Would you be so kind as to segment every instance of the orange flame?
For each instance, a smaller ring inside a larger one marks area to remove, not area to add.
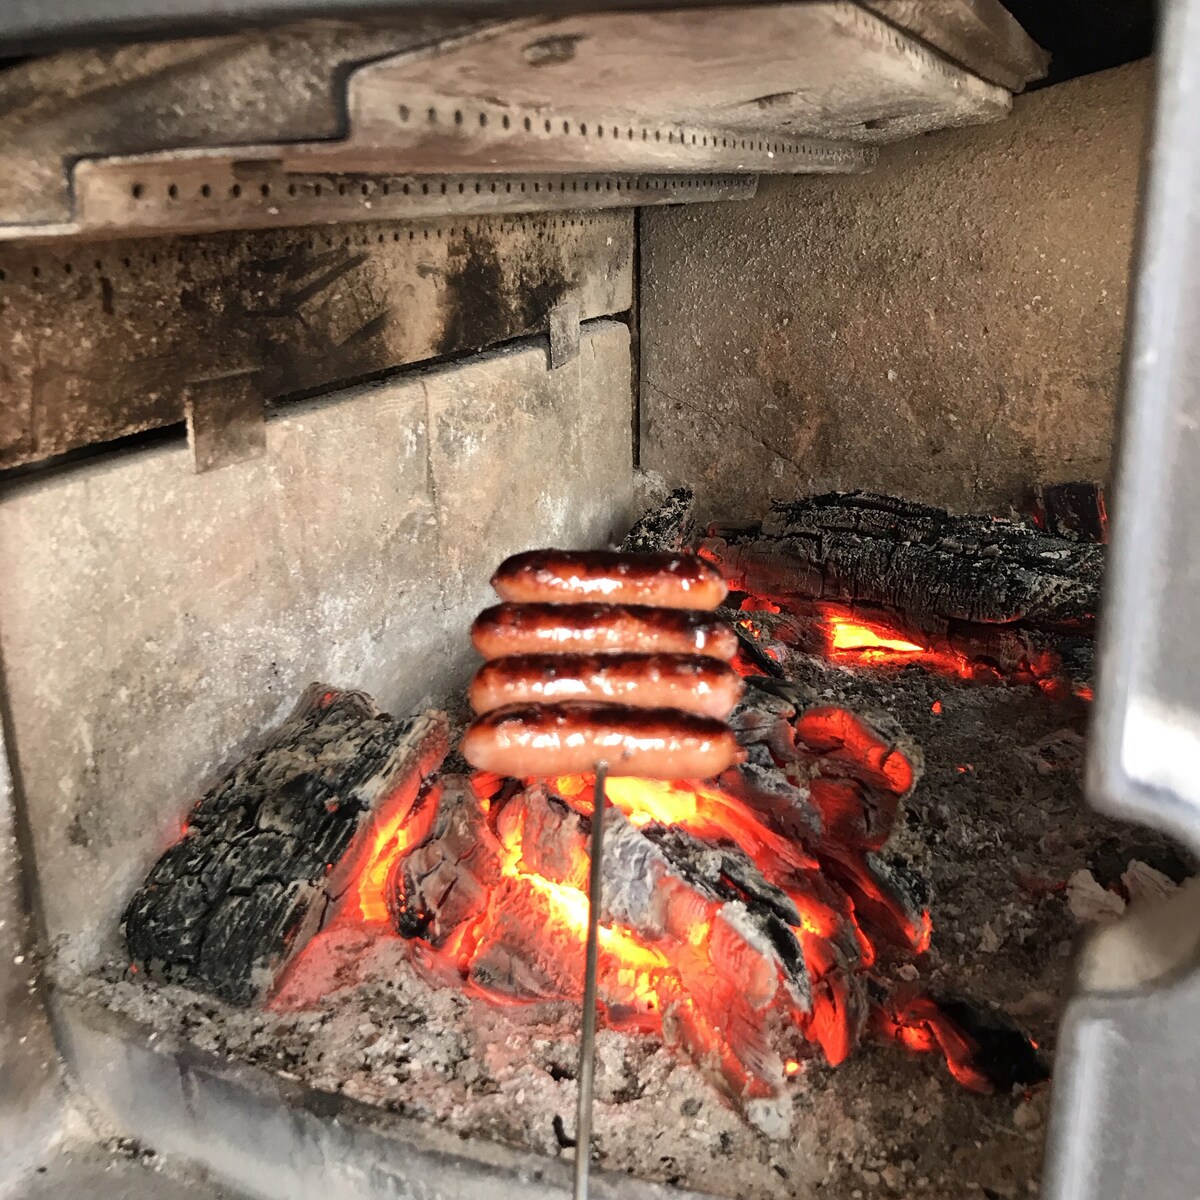
[[[737,846],[751,858],[766,880],[790,896],[800,916],[793,930],[813,983],[811,1012],[797,1009],[784,986],[780,967],[739,946],[740,932],[722,913],[722,904],[680,885],[662,888],[663,930],[651,936],[606,920],[599,927],[601,999],[609,1025],[662,1034],[668,1029],[700,1063],[708,1063],[736,1095],[768,1094],[775,1085],[743,1064],[761,1060],[753,1050],[745,1061],[734,1045],[748,1036],[766,1038],[768,1008],[776,1011],[775,1029],[791,1024],[835,1066],[853,1049],[855,1004],[842,955],[847,930],[857,941],[856,970],[866,970],[875,960],[875,948],[855,913],[855,900],[823,873],[821,863],[798,840],[778,835],[747,803],[710,783],[619,777],[606,781],[606,798],[635,826],[676,827],[707,843]],[[417,968],[440,982],[459,986],[496,1004],[518,1004],[522,998],[489,989],[488,955],[527,952],[550,972],[525,997],[579,999],[583,982],[570,946],[582,947],[588,924],[588,896],[580,884],[589,869],[583,844],[554,865],[552,879],[526,855],[525,810],[504,808],[487,823],[497,841],[501,882],[481,897],[481,907],[438,942],[413,939],[410,957]],[[438,808],[439,783],[420,795],[397,795],[382,807],[335,923],[360,923],[372,931],[391,928],[385,894],[392,866],[427,837]],[[911,763],[847,714],[815,708],[797,731],[814,752],[844,755],[898,796],[912,783]],[[571,775],[544,782],[582,814],[590,811],[594,776]],[[952,1032],[932,1028],[923,1013],[890,1034],[908,1045],[950,1044]],[[932,924],[926,912],[915,925],[905,922],[906,941],[919,953],[928,947]],[[475,797],[486,814],[499,781],[482,775],[471,780]],[[801,1070],[799,1059],[776,1059],[780,1082]],[[713,965],[739,963],[735,980]],[[302,954],[288,974],[298,976]]]
[[[912,999],[896,1011],[876,1010],[875,1021],[880,1032],[915,1053],[927,1053],[940,1050],[953,1077],[964,1087],[980,1093],[991,1093],[994,1089],[991,1080],[973,1064],[977,1048],[973,1040],[942,1012],[932,1000],[919,996]]]

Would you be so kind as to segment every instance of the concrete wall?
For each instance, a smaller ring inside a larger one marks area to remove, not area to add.
[[[157,853],[178,835],[182,815],[210,776],[289,710],[302,687],[315,680],[365,689],[390,711],[408,712],[462,682],[470,667],[468,622],[489,599],[488,577],[503,555],[540,544],[597,545],[624,531],[631,518],[632,456],[629,331],[623,323],[600,321],[584,325],[580,357],[550,371],[545,339],[280,410],[268,425],[268,453],[263,459],[197,476],[184,445],[147,450],[10,485],[0,496],[0,648],[14,735],[15,767],[32,831],[38,890],[48,932],[70,951],[91,951],[113,934],[123,905]]]
[[[0,722],[0,1195],[23,1173],[32,1170],[60,1134],[63,1092],[60,1083],[59,1062],[47,1015],[42,1005],[38,976],[40,964],[28,907],[26,881],[16,833],[15,796],[7,760],[3,728]]]
[[[1019,97],[1009,120],[994,126],[929,135],[884,150],[876,172],[859,178],[768,178],[752,202],[643,212],[641,219],[641,461],[670,481],[694,484],[709,515],[758,516],[770,498],[832,488],[869,487],[965,509],[989,509],[1020,501],[1035,482],[1107,476],[1119,379],[1127,287],[1151,70],[1146,61]]]

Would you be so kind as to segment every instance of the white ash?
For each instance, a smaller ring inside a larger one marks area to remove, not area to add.
[[[1126,901],[1122,896],[1104,887],[1088,868],[1080,868],[1071,874],[1067,882],[1066,892],[1071,913],[1081,923],[1099,925],[1113,924],[1125,913]]]
[[[1175,881],[1161,871],[1138,859],[1133,859],[1121,876],[1122,886],[1128,896],[1131,905],[1143,903],[1161,903],[1174,893],[1178,887]]]

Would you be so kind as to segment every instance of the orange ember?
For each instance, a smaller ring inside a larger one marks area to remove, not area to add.
[[[938,648],[915,641],[905,632],[889,625],[881,618],[874,616],[869,620],[856,613],[852,614],[831,605],[825,605],[818,608],[825,630],[827,655],[832,661],[851,666],[901,666],[915,663],[930,670],[970,679],[976,672],[966,656],[947,648]]]
[[[869,660],[873,651],[888,651],[898,654],[922,653],[927,648],[898,636],[892,636],[871,625],[836,617],[831,623],[830,648],[834,651],[863,651],[863,657]]]
[[[849,712],[832,706],[807,709],[792,725],[817,774],[796,776],[821,820],[811,850],[801,834],[785,837],[772,826],[769,812],[711,782],[609,778],[606,797],[636,830],[681,830],[703,845],[742,855],[793,907],[782,924],[808,978],[808,1000],[791,990],[783,958],[774,958],[746,932],[744,910],[727,898],[746,895],[734,869],[716,893],[668,873],[654,884],[652,917],[633,928],[606,918],[599,927],[599,999],[605,1020],[611,1027],[657,1034],[682,1047],[737,1101],[773,1094],[802,1069],[797,1049],[805,1042],[834,1066],[851,1054],[863,1025],[863,974],[877,961],[876,939],[920,954],[929,948],[932,929],[929,912],[906,916],[851,860],[881,846],[892,816],[875,844],[873,829],[854,824],[868,787],[876,813],[911,788],[915,775],[909,759]],[[591,814],[594,777],[582,774],[521,783],[477,772],[470,780],[436,781],[418,795],[397,794],[382,806],[334,922],[380,933],[402,930],[414,968],[431,979],[497,1004],[581,999],[583,946],[588,922],[586,825],[578,820]],[[910,1009],[882,1031],[912,1050],[940,1049],[969,1086],[976,1086],[955,1029],[936,1011]],[[449,857],[420,858],[446,834],[439,804],[455,796],[474,813]],[[443,904],[413,882],[441,869],[448,864],[436,894],[459,896],[463,914],[440,925],[435,915]],[[480,847],[491,874],[462,874],[463,864]],[[836,871],[821,837],[830,836],[842,847]],[[909,653],[901,639],[887,639],[887,653]],[[288,971],[297,976],[303,954]]]
[[[927,1053],[940,1050],[953,1077],[962,1085],[972,1091],[989,1093],[995,1090],[991,1080],[973,1064],[978,1047],[972,1039],[944,1014],[935,1002],[926,997],[917,996],[897,1010],[878,1010],[875,1019],[881,1033],[915,1053]]]
[[[351,905],[364,923],[372,925],[386,925],[390,921],[384,898],[384,886],[393,862],[424,837],[428,830],[427,821],[409,820],[413,807],[409,804],[396,804],[393,811],[384,810],[372,835],[365,865],[355,881]]]

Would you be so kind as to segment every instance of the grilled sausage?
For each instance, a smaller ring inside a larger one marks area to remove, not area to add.
[[[702,610],[713,610],[725,599],[728,589],[718,570],[695,555],[679,553],[652,553],[638,554],[604,551],[579,552],[556,550],[538,550],[514,555],[501,564],[490,582],[497,593],[504,601],[524,603],[564,603],[595,602],[650,605],[657,607]]]
[[[714,777],[745,757],[729,727],[714,718],[672,709],[647,709],[587,702],[548,705],[516,705],[496,710],[477,719],[463,735],[462,754],[476,768],[512,777],[551,776],[588,772],[605,760],[611,776],[634,776],[657,779],[704,779]]]
[[[715,659],[701,656],[672,654],[645,655],[616,653],[583,655],[522,655],[492,660],[481,668],[470,685],[469,700],[476,714],[513,704],[602,701],[642,708],[676,708],[716,718],[726,718],[742,695],[743,684],[736,671]]]
[[[471,635],[475,648],[486,660],[521,654],[607,652],[696,654],[728,661],[734,657],[738,645],[736,635],[728,625],[707,613],[636,606],[588,604],[554,605],[542,604],[501,604],[485,610],[473,623]]]

